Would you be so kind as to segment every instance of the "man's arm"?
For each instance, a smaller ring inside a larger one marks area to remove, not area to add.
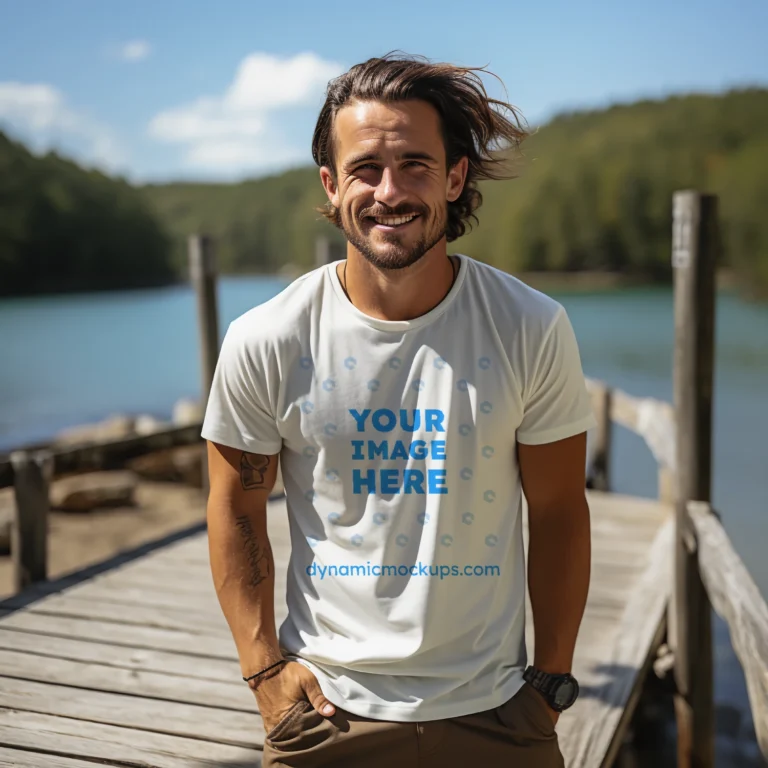
[[[210,564],[216,593],[236,645],[243,677],[249,677],[275,664],[279,666],[248,683],[255,692],[267,733],[275,727],[297,701],[306,700],[324,716],[332,716],[336,709],[325,697],[315,676],[305,667],[297,662],[279,663],[283,658],[276,630],[274,604],[275,565],[267,532],[267,500],[276,480],[279,456],[250,453],[208,441],[208,459],[210,490],[207,511]]]
[[[554,674],[571,672],[576,641],[586,602],[589,587],[591,554],[590,517],[585,488],[586,432],[559,441],[537,445],[518,444],[518,455],[523,489],[528,503],[529,523],[528,582],[533,615],[535,642],[534,667]]]
[[[208,461],[210,484],[207,514],[210,563],[214,585],[223,612],[234,638],[244,678],[252,675],[282,659],[275,625],[274,604],[275,566],[267,533],[266,502],[276,480],[279,455],[261,455],[246,452],[208,441]]]

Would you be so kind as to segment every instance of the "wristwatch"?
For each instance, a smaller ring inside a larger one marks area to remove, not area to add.
[[[552,709],[557,712],[561,712],[571,707],[577,699],[579,694],[579,686],[577,681],[571,674],[550,674],[529,666],[524,673],[524,680],[540,693]]]

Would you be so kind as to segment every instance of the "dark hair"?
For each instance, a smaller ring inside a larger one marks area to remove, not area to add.
[[[522,127],[516,108],[509,104],[489,97],[477,72],[485,71],[484,67],[464,67],[446,63],[432,63],[424,57],[391,52],[382,57],[370,59],[354,66],[347,72],[329,82],[325,102],[318,117],[312,141],[312,155],[317,166],[328,166],[336,179],[333,126],[336,115],[341,108],[353,101],[369,101],[392,102],[418,99],[428,102],[436,109],[440,117],[448,169],[464,156],[468,156],[468,171],[461,195],[448,205],[447,240],[451,242],[465,234],[470,217],[478,221],[474,211],[482,204],[482,195],[476,186],[480,180],[516,178],[516,174],[501,171],[507,149],[518,148],[529,132]],[[340,212],[329,202],[319,211],[331,222],[340,227]]]

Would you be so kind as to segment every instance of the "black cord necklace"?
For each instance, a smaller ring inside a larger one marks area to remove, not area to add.
[[[455,283],[458,273],[458,269],[457,264],[453,257],[449,256],[449,259],[451,263],[453,275],[451,283],[448,290],[441,301],[450,293]],[[347,289],[346,268],[347,269],[348,260],[345,260],[343,270],[343,279],[342,288],[348,300],[352,303],[352,302]]]

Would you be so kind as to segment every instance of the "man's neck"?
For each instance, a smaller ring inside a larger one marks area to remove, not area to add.
[[[458,260],[455,265],[447,255],[445,247],[432,249],[414,264],[406,268],[395,270],[382,270],[373,266],[352,246],[348,244],[346,261],[337,265],[337,274],[350,300],[357,309],[373,318],[390,321],[412,320],[426,314],[441,302],[449,291],[459,267]]]

